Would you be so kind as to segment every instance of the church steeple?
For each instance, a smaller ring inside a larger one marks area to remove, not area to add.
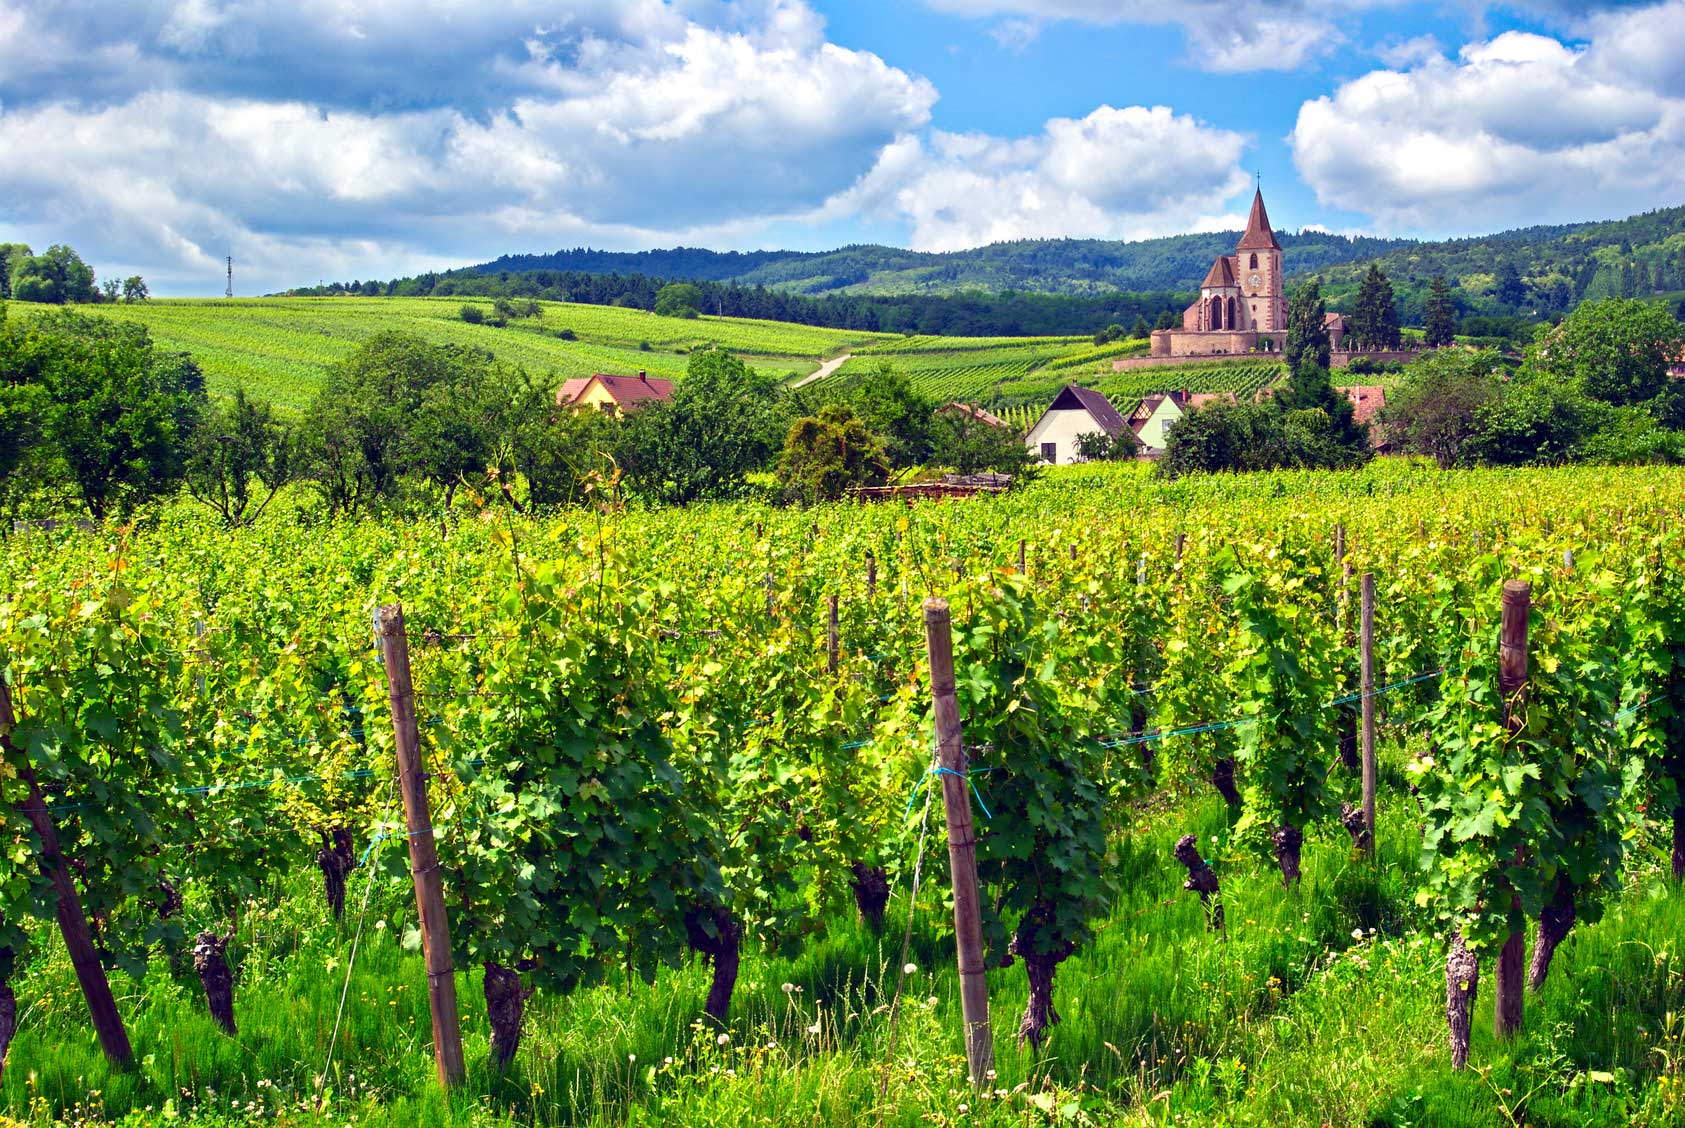
[[[1247,227],[1237,247],[1237,251],[1281,250],[1271,227],[1259,187],[1256,191]]]

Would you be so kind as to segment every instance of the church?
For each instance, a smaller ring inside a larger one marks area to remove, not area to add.
[[[1272,230],[1260,190],[1256,192],[1247,225],[1234,254],[1217,258],[1201,285],[1199,299],[1184,312],[1181,328],[1155,331],[1150,338],[1152,357],[1199,357],[1281,351],[1286,334],[1288,305],[1285,293],[1282,249]]]

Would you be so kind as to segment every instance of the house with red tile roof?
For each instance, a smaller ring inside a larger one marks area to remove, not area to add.
[[[593,408],[618,416],[652,401],[669,401],[673,396],[673,383],[665,379],[649,377],[645,371],[640,371],[635,377],[598,373],[588,377],[568,379],[557,391],[556,402],[560,406],[582,409]]]
[[[1378,385],[1342,387],[1338,389],[1353,404],[1353,419],[1357,424],[1370,424],[1371,445],[1375,450],[1383,449],[1387,446],[1383,426],[1379,417],[1386,404],[1385,387]]]

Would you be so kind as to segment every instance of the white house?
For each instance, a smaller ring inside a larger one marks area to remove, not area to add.
[[[1052,464],[1069,464],[1078,461],[1076,440],[1085,434],[1102,433],[1114,436],[1130,430],[1130,425],[1105,396],[1092,389],[1071,385],[1063,388],[1030,430],[1025,441],[1029,452]]]

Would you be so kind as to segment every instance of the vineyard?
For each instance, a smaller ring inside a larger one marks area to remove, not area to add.
[[[135,304],[101,305],[86,312],[141,321],[161,347],[189,351],[205,371],[210,391],[229,394],[239,387],[286,408],[302,409],[314,394],[328,368],[350,355],[359,343],[380,332],[400,329],[436,344],[458,344],[490,350],[502,360],[536,373],[553,373],[557,380],[600,372],[630,374],[641,370],[667,378],[683,377],[691,350],[714,343],[744,357],[751,366],[777,375],[812,373],[821,358],[884,338],[878,334],[825,329],[793,324],[704,317],[696,319],[662,318],[641,310],[578,304],[542,303],[542,317],[516,319],[503,328],[462,322],[459,311],[466,303],[491,314],[490,300],[451,298],[277,298],[228,300],[157,300]],[[12,316],[37,308],[13,302]]]
[[[922,393],[943,402],[954,400],[989,404],[997,398],[997,388],[1063,358],[1097,352],[1089,338],[962,338],[926,336],[892,340],[855,353],[832,378],[846,385],[885,363],[911,380]]]
[[[1678,1124],[1685,1116],[1681,871],[1685,869],[1685,538],[1678,521],[1685,474],[1658,469],[1444,473],[1393,462],[1350,474],[1291,473],[1159,482],[1132,465],[1069,467],[999,499],[919,506],[576,511],[537,519],[471,503],[456,523],[299,525],[294,513],[230,534],[172,512],[136,528],[18,533],[0,545],[0,706],[9,851],[0,857],[0,1034],[12,1038],[0,1103],[21,1121],[396,1124]]]
[[[1027,418],[1026,429],[1064,385],[1075,383],[1097,388],[1126,412],[1141,396],[1175,389],[1212,393],[1229,392],[1246,399],[1282,374],[1280,362],[1248,360],[1206,361],[1114,373],[1111,360],[1143,353],[1145,342],[1128,341],[1096,346],[1086,338],[980,338],[912,337],[883,342],[857,351],[832,379],[847,385],[884,363],[908,378],[925,394],[942,401],[957,400],[980,403],[1016,424]]]
[[[1096,388],[1124,412],[1143,396],[1177,389],[1198,393],[1229,393],[1246,400],[1285,372],[1279,362],[1230,361],[1197,363],[1112,372],[1108,366],[1104,375],[1083,376],[1070,370],[1038,369],[1023,377],[1001,383],[993,390],[1003,406],[1028,405],[1039,409],[1046,406],[1064,385],[1075,382]]]

